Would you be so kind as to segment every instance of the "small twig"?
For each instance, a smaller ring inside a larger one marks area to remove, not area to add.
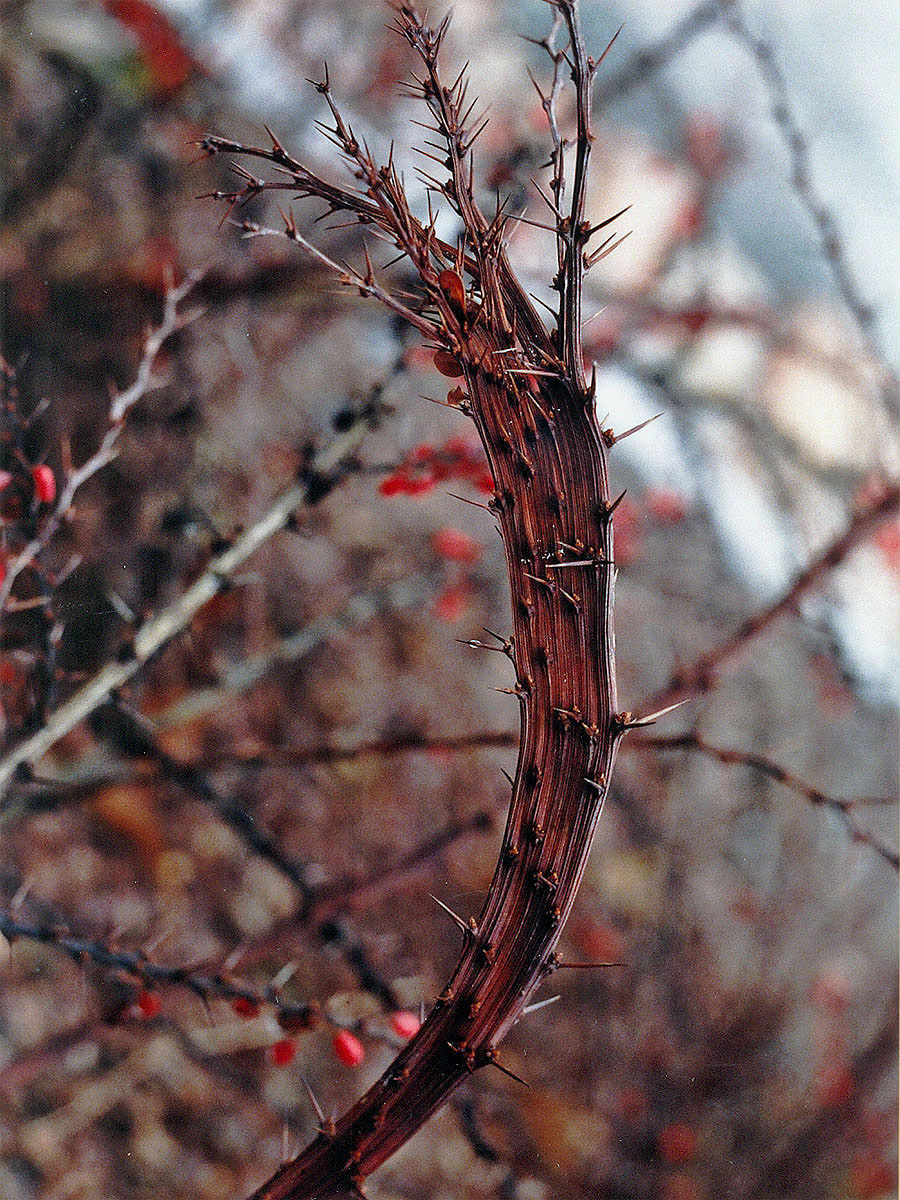
[[[309,502],[311,496],[321,500],[342,476],[344,466],[353,456],[365,431],[373,422],[373,413],[365,411],[327,447],[315,456],[303,480],[283,492],[261,516],[225,550],[212,559],[207,569],[191,587],[160,613],[146,621],[135,633],[127,659],[109,663],[52,714],[43,728],[22,742],[0,760],[0,796],[4,793],[18,768],[37,760],[100,705],[109,695],[133,677],[150,658],[188,625],[197,612],[226,586],[239,567],[269,538],[289,524],[296,509]]]
[[[256,1005],[274,1005],[284,1022],[313,1022],[319,1013],[316,1006],[304,1003],[284,1003],[276,986],[255,987],[219,971],[203,972],[193,968],[155,963],[141,950],[122,950],[105,941],[72,936],[63,927],[18,921],[4,910],[0,910],[0,933],[11,943],[24,940],[52,946],[66,954],[79,966],[89,962],[105,970],[120,973],[147,989],[162,985],[188,990],[207,1004],[212,997],[230,1000],[242,999]]]
[[[313,889],[310,907],[316,914],[351,905],[355,907],[364,904],[392,887],[441,853],[463,837],[471,833],[489,831],[494,825],[489,813],[478,812],[468,818],[453,821],[395,861],[386,863],[370,871],[345,876]]]
[[[900,412],[900,381],[876,343],[875,330],[875,311],[865,299],[852,267],[835,218],[818,191],[813,180],[809,143],[792,109],[786,81],[771,45],[751,31],[737,0],[720,0],[728,28],[752,56],[770,97],[772,115],[789,155],[793,189],[814,224],[838,290],[857,326],[870,356],[881,369],[883,398],[895,414]]]
[[[110,404],[107,430],[98,449],[79,467],[68,471],[52,510],[41,519],[38,533],[13,557],[6,562],[6,575],[0,583],[0,612],[5,608],[18,576],[31,565],[48,545],[72,510],[76,493],[91,478],[116,457],[117,445],[127,415],[133,406],[149,392],[161,384],[154,376],[153,369],[160,351],[166,340],[196,317],[196,312],[185,316],[179,313],[179,307],[201,277],[200,273],[192,273],[179,287],[169,286],[166,291],[162,321],[147,334],[134,382],[123,392],[113,392]]]
[[[643,702],[640,709],[657,709],[681,699],[706,692],[713,687],[718,669],[741,652],[747,644],[787,612],[792,611],[803,597],[835,568],[888,517],[895,515],[900,507],[900,486],[890,485],[877,497],[858,509],[843,532],[826,547],[797,577],[777,601],[748,619],[732,634],[687,666],[677,670],[667,684]]]
[[[900,858],[897,853],[862,827],[854,816],[854,809],[862,803],[873,803],[872,798],[863,800],[834,797],[801,779],[764,755],[750,751],[716,746],[710,743],[697,732],[671,735],[640,735],[633,740],[632,747],[644,747],[665,750],[692,750],[725,764],[746,766],[774,780],[817,806],[827,808],[838,814],[854,841],[869,846],[896,870],[900,868]]]
[[[353,746],[343,747],[318,746],[307,748],[275,747],[266,750],[264,754],[245,757],[226,754],[214,757],[207,765],[214,766],[233,764],[244,767],[262,767],[274,764],[296,766],[327,764],[350,761],[369,755],[389,757],[409,753],[430,753],[453,752],[484,748],[513,748],[519,745],[519,732],[498,731],[437,737],[416,733],[410,733],[394,737],[361,742]]]

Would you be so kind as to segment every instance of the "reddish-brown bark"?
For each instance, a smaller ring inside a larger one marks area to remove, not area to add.
[[[581,336],[581,287],[584,270],[605,251],[585,252],[595,230],[583,219],[590,143],[590,93],[595,64],[584,52],[575,4],[561,0],[546,47],[555,67],[553,85],[543,100],[553,139],[552,206],[557,214],[559,312],[556,329],[548,333],[507,262],[502,240],[508,220],[501,212],[489,223],[475,202],[470,149],[476,135],[468,131],[464,77],[448,88],[440,79],[437,58],[446,23],[432,31],[406,4],[397,8],[397,28],[423,61],[424,76],[412,90],[424,99],[447,148],[448,177],[434,186],[457,211],[466,230],[466,249],[449,248],[412,215],[394,166],[377,167],[367,148],[360,145],[332,102],[327,81],[319,86],[335,118],[331,135],[362,181],[361,191],[344,191],[314,175],[288,155],[275,137],[269,152],[209,137],[203,143],[208,152],[242,152],[275,162],[290,176],[289,186],[380,229],[414,263],[425,290],[421,302],[401,302],[376,282],[367,256],[365,274],[337,267],[344,281],[383,301],[437,343],[435,362],[442,374],[464,378],[465,392],[450,400],[473,417],[496,485],[489,507],[498,520],[506,555],[513,612],[513,636],[504,646],[516,670],[512,690],[521,703],[521,740],[506,831],[488,897],[479,918],[456,918],[465,939],[461,958],[428,1019],[382,1078],[334,1126],[329,1124],[299,1157],[283,1166],[255,1195],[255,1200],[299,1200],[359,1190],[365,1177],[403,1144],[475,1069],[498,1062],[497,1046],[543,978],[559,965],[553,950],[573,904],[622,734],[630,717],[617,715],[612,612],[614,576],[611,503],[607,457],[614,439],[596,420],[593,389],[584,378]],[[555,105],[566,63],[571,70],[578,114],[570,199],[566,199],[565,148],[556,124]],[[246,189],[224,197],[233,205],[273,185],[245,173]],[[289,214],[283,233],[325,261],[323,254],[306,242]],[[568,56],[554,41],[563,28],[568,36]],[[247,235],[267,232],[245,221]]]

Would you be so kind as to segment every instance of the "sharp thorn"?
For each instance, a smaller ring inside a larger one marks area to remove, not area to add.
[[[628,966],[628,963],[619,961],[583,962],[570,962],[563,960],[557,960],[554,965],[554,969],[596,969],[612,967],[621,967]]]
[[[624,723],[624,729],[639,728],[654,724],[658,719],[688,703],[692,698],[688,697],[661,709],[656,712],[643,717],[627,719]]]
[[[326,1123],[324,1112],[315,1095],[308,1081],[304,1077],[300,1077],[320,1125],[324,1127]]]
[[[527,1015],[549,1006],[559,1001],[561,997],[560,993],[546,999],[530,1004],[523,1008],[522,1015]]]
[[[451,492],[446,494],[461,501],[484,510],[490,513],[492,511],[488,506]]]
[[[488,1052],[487,1065],[493,1066],[504,1074],[526,1087],[530,1089],[531,1085],[527,1081],[500,1062],[497,1056],[495,1048],[491,1048]]]
[[[435,901],[452,919],[464,933],[468,934],[472,932],[470,926],[457,914],[437,897],[429,893],[431,899]]]
[[[611,443],[615,444],[640,431],[664,415],[664,413],[658,413],[653,416],[632,427],[620,434],[615,434],[611,436]]]

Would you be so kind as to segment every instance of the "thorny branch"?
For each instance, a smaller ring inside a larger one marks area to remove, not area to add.
[[[752,32],[737,0],[719,0],[727,27],[753,58],[771,100],[773,118],[779,129],[790,159],[792,186],[814,225],[839,292],[861,335],[872,359],[880,367],[882,395],[896,416],[900,409],[900,382],[895,371],[888,365],[875,339],[875,310],[864,298],[858,281],[854,274],[834,216],[816,189],[811,171],[809,144],[791,108],[787,85],[772,47]]]
[[[634,718],[617,712],[612,649],[612,502],[606,460],[614,438],[600,430],[583,370],[580,315],[582,274],[599,255],[584,254],[593,229],[585,217],[592,81],[597,64],[585,54],[575,0],[558,0],[553,5],[570,38],[565,55],[575,94],[576,126],[572,190],[567,213],[556,211],[556,232],[564,251],[556,283],[560,293],[559,328],[550,336],[509,267],[503,242],[508,218],[500,201],[493,219],[486,218],[475,199],[472,146],[484,126],[475,124],[464,71],[446,86],[437,62],[448,19],[432,29],[407,3],[396,7],[396,28],[417,54],[422,70],[408,91],[423,100],[431,116],[438,162],[447,177],[424,176],[432,194],[443,198],[460,217],[464,234],[455,248],[436,239],[433,206],[424,225],[413,215],[392,157],[381,167],[343,119],[332,98],[327,74],[317,86],[333,118],[326,131],[350,165],[360,190],[335,188],[289,156],[273,133],[269,151],[207,136],[201,144],[208,153],[228,152],[268,160],[283,177],[269,184],[237,166],[241,189],[216,194],[233,209],[271,187],[325,200],[329,212],[344,212],[408,257],[419,278],[420,295],[396,295],[377,283],[367,250],[365,272],[336,263],[299,234],[293,214],[283,214],[283,234],[334,270],[340,282],[381,300],[396,313],[408,307],[414,326],[433,340],[436,366],[447,376],[464,379],[466,405],[482,440],[497,492],[490,505],[501,526],[513,600],[514,635],[508,646],[522,712],[522,738],[502,854],[480,919],[454,918],[466,939],[455,973],[422,1029],[383,1078],[335,1125],[333,1137],[321,1138],[276,1173],[257,1193],[257,1200],[299,1200],[361,1190],[363,1179],[404,1142],[473,1070],[498,1063],[497,1044],[520,1014],[536,984],[560,964],[553,951],[576,893],[619,743]],[[264,227],[243,223],[244,232],[256,236]]]
[[[772,604],[749,618],[731,635],[703,654],[692,663],[677,670],[665,685],[645,701],[644,707],[656,709],[710,690],[715,684],[717,673],[724,664],[739,655],[748,644],[782,616],[794,610],[806,594],[816,586],[883,522],[900,511],[900,486],[888,485],[877,496],[859,507],[844,530],[799,574],[781,597]]]
[[[16,581],[23,571],[31,567],[53,539],[64,521],[70,518],[77,492],[85,483],[113,460],[117,453],[117,444],[129,412],[147,393],[161,386],[161,380],[154,375],[154,368],[161,348],[170,337],[196,318],[197,312],[183,314],[178,310],[200,278],[200,274],[192,274],[180,285],[171,284],[166,288],[162,321],[146,335],[142,354],[133,383],[122,392],[114,391],[111,397],[107,430],[97,450],[81,466],[68,470],[52,511],[42,517],[38,533],[14,556],[7,560],[5,577],[0,582],[0,613],[6,608]]]
[[[508,218],[500,201],[491,221],[475,201],[472,144],[478,136],[464,72],[445,86],[437,62],[448,19],[431,29],[407,3],[397,6],[396,28],[418,55],[422,71],[407,88],[431,113],[432,158],[447,176],[424,175],[431,196],[445,199],[461,220],[464,233],[455,247],[438,240],[431,201],[424,224],[412,214],[392,157],[381,167],[342,116],[331,95],[328,75],[317,85],[333,120],[324,130],[348,162],[359,189],[335,187],[289,156],[273,133],[269,150],[208,136],[201,143],[206,152],[245,155],[272,163],[282,177],[267,182],[236,166],[242,187],[215,195],[232,209],[271,189],[324,200],[329,213],[343,213],[410,259],[422,291],[398,295],[377,282],[367,250],[364,271],[335,262],[299,233],[293,213],[283,214],[283,230],[239,221],[246,235],[280,232],[333,271],[341,283],[380,300],[430,338],[440,372],[464,380],[466,407],[482,439],[497,491],[491,505],[504,539],[513,605],[514,633],[508,645],[522,717],[519,757],[500,860],[481,916],[467,921],[451,913],[466,942],[452,979],[420,1032],[385,1075],[336,1125],[280,1170],[255,1194],[255,1200],[301,1200],[361,1191],[364,1179],[415,1131],[470,1072],[497,1062],[497,1045],[542,977],[559,964],[553,949],[572,903],[622,734],[667,712],[672,702],[711,683],[714,669],[793,604],[897,503],[896,492],[857,517],[846,534],[800,577],[779,603],[759,615],[644,707],[655,712],[642,720],[617,711],[612,652],[612,502],[607,481],[607,457],[617,438],[599,427],[594,410],[594,380],[585,381],[581,339],[581,291],[584,272],[617,244],[614,236],[589,253],[587,242],[616,218],[592,226],[585,216],[594,62],[585,52],[575,0],[553,0],[554,28],[543,42],[555,71],[548,93],[537,85],[553,141],[548,203],[554,218],[559,268],[554,284],[560,296],[556,328],[548,333],[509,268],[503,243]],[[571,151],[559,130],[556,110],[566,67],[575,98],[576,134]],[[556,47],[562,28],[568,35],[567,47]],[[566,198],[567,149],[572,190]]]
[[[299,232],[293,213],[284,213],[284,227],[277,230],[249,221],[236,222],[247,237],[275,234],[289,239],[348,286],[377,299],[432,340],[449,372],[464,377],[475,399],[474,412],[481,431],[500,458],[511,453],[522,477],[512,487],[509,473],[498,472],[498,491],[490,507],[499,514],[510,554],[532,550],[531,570],[516,577],[511,564],[514,601],[525,607],[525,623],[537,626],[547,592],[565,613],[590,603],[580,590],[581,568],[604,569],[602,555],[612,510],[602,478],[599,487],[607,518],[596,559],[565,559],[566,542],[556,541],[554,562],[538,555],[526,536],[514,546],[510,534],[523,532],[508,511],[526,500],[520,492],[534,476],[535,439],[548,437],[564,450],[572,434],[561,419],[567,402],[593,396],[584,378],[580,348],[580,292],[582,272],[616,246],[613,236],[592,253],[586,251],[587,238],[616,218],[610,218],[590,230],[583,218],[583,187],[578,186],[580,160],[584,184],[590,147],[590,85],[595,67],[580,41],[575,0],[551,0],[555,27],[543,43],[553,61],[554,78],[548,95],[541,92],[554,146],[551,188],[558,252],[560,303],[556,329],[547,334],[511,273],[502,247],[508,219],[499,203],[494,221],[485,219],[475,202],[471,147],[483,127],[470,119],[463,74],[449,89],[441,83],[437,62],[447,20],[432,32],[406,4],[399,8],[398,28],[422,58],[426,70],[412,91],[427,102],[444,145],[431,146],[449,157],[433,159],[451,172],[449,180],[431,179],[432,194],[444,197],[461,217],[466,231],[457,246],[438,240],[430,206],[428,222],[420,222],[410,213],[392,162],[378,168],[365,145],[360,145],[333,102],[327,77],[317,88],[329,107],[334,124],[326,130],[348,160],[361,186],[357,192],[331,186],[291,158],[273,135],[271,149],[247,147],[210,136],[203,143],[208,153],[229,152],[264,159],[285,176],[272,182],[257,179],[239,167],[234,169],[245,181],[240,191],[216,194],[235,208],[263,191],[280,190],[325,200],[328,214],[350,213],[370,236],[389,241],[412,261],[423,286],[419,295],[391,291],[377,280],[367,250],[364,271],[334,260]],[[776,102],[776,118],[794,163],[794,182],[820,233],[841,291],[864,333],[871,334],[872,313],[862,301],[836,233],[836,224],[811,191],[805,142],[783,101],[786,90],[768,49],[750,35],[732,0],[716,0],[693,9],[655,49],[640,55],[602,91],[622,90],[662,64],[720,16],[735,11],[731,26],[747,43]],[[0,913],[0,933],[55,945],[78,962],[90,960],[107,970],[120,971],[148,987],[170,983],[198,995],[279,1003],[269,989],[253,990],[223,975],[152,964],[139,952],[120,952],[114,945],[74,938],[58,927],[16,921]],[[301,869],[296,880],[304,901],[291,925],[296,929],[341,908],[347,900],[364,901],[468,831],[485,827],[485,816],[478,814],[469,822],[454,822],[394,863],[361,875],[349,875],[313,889],[305,886]],[[332,1173],[322,1186],[362,1191],[362,1177],[387,1155],[377,1146],[379,1122],[389,1124],[397,1115],[366,1096],[339,1130],[323,1129],[318,1145]],[[791,607],[872,528],[871,520],[863,533],[851,528],[801,575],[783,599],[748,622],[737,633],[668,685],[695,691],[712,687],[717,666],[737,654],[743,645]],[[729,764],[741,763],[763,773],[817,805],[833,808],[856,839],[869,843],[897,868],[897,855],[872,840],[856,823],[852,808],[863,802],[833,798],[759,754],[712,746],[696,733],[653,738],[639,733],[630,746],[693,750]],[[547,646],[523,644],[508,652],[516,671],[515,692],[523,707],[522,747],[504,853],[514,858],[529,837],[540,852],[548,830],[537,822],[538,801],[527,811],[534,823],[515,822],[526,811],[523,803],[528,766],[527,739],[529,713],[533,731],[548,712],[528,667]],[[385,739],[345,751],[316,750],[311,754],[278,750],[266,754],[266,765],[282,762],[326,762],[368,753],[391,754],[419,749],[458,750],[520,743],[519,736],[502,733],[431,739]],[[152,760],[160,773],[217,806],[228,821],[228,801],[209,780],[210,763],[189,764],[176,761],[153,742],[135,751]],[[448,1047],[470,1070],[493,1062],[502,1020],[494,1018],[497,1039],[480,1043],[450,987],[439,1003],[450,1014],[439,1029],[466,1033]],[[571,210],[564,205],[566,153],[573,149],[559,130],[555,110],[563,86],[564,66],[569,68],[575,86],[577,127]],[[478,402],[487,403],[490,385],[501,382],[530,416],[523,439],[514,420],[499,432],[485,419]],[[561,882],[552,866],[555,846],[521,890],[536,898],[541,887],[556,893],[557,905],[550,918],[558,928],[565,917],[562,895],[572,893],[578,877]],[[172,714],[177,721],[192,703],[195,709],[217,702],[228,687],[247,687],[272,654],[236,666],[220,688],[192,694]],[[484,918],[460,922],[470,960],[481,954],[486,977],[508,947],[487,937]],[[585,735],[593,750],[606,731],[570,698],[567,707],[555,707],[552,714],[575,740]],[[246,841],[290,877],[294,866],[240,814],[234,826]],[[288,1172],[258,1193],[260,1197],[305,1195],[299,1175]],[[477,335],[503,331],[490,355],[511,355],[493,379],[490,356],[471,353],[486,348]],[[479,1133],[476,1121],[464,1114],[464,1124],[474,1151],[494,1161],[496,1153]],[[384,1092],[405,1082],[418,1062],[414,1052],[381,1082]],[[360,950],[337,922],[329,922],[329,938],[352,959]],[[434,1039],[422,1048],[445,1073],[444,1094],[457,1082],[440,1058],[444,1045]],[[118,704],[114,685],[94,693],[94,711],[109,715]],[[620,735],[635,721],[600,708],[600,717],[612,716],[614,750]],[[593,781],[586,774],[583,781],[600,806],[609,779],[602,772]],[[42,529],[38,554],[58,530],[57,505]],[[488,980],[479,977],[471,992],[471,1017],[482,995],[489,999]],[[548,376],[552,382],[521,390],[515,377],[525,371],[533,381]],[[572,840],[589,841],[590,832],[580,815]],[[329,476],[311,479],[307,500],[333,479]],[[664,707],[677,691],[654,698],[646,707]],[[296,1007],[298,1020],[312,1011],[306,1006],[282,1006],[282,1013]],[[556,41],[565,26],[570,46],[557,50]],[[878,518],[897,509],[896,489],[891,500]],[[546,960],[547,971],[560,964],[552,953]],[[331,1136],[339,1141],[336,1149],[321,1146]],[[571,743],[559,737],[553,746],[571,749]],[[119,429],[111,411],[109,437]],[[593,752],[592,765],[603,764],[603,754]],[[415,1087],[409,1086],[407,1103],[416,1101]],[[516,1180],[510,1175],[502,1186],[516,1189]],[[614,698],[611,676],[602,680]],[[508,978],[514,977],[512,965],[504,963]],[[573,514],[556,512],[562,523]],[[541,777],[530,784],[539,794]],[[546,460],[538,462],[538,473],[547,468]],[[149,369],[145,389],[154,385]],[[491,891],[499,888],[500,868]]]
[[[746,750],[716,746],[695,731],[672,735],[642,735],[631,742],[632,748],[645,747],[661,750],[692,750],[725,764],[746,766],[783,785],[816,806],[827,808],[836,813],[855,842],[868,846],[896,870],[900,869],[900,858],[896,852],[863,827],[856,818],[854,810],[862,803],[872,803],[872,800],[847,799],[833,796],[808,783],[764,755]]]
[[[123,950],[106,941],[73,936],[66,929],[56,926],[18,920],[7,911],[0,909],[0,933],[11,944],[21,940],[52,946],[65,953],[79,966],[89,962],[105,971],[118,974],[148,989],[164,986],[187,990],[208,1005],[211,999],[240,1000],[257,1007],[271,1005],[276,1009],[279,1021],[287,1029],[311,1028],[320,1018],[318,1007],[310,1004],[284,1001],[282,988],[274,984],[256,988],[223,971],[207,972],[186,966],[174,966],[156,963],[142,950]]]
[[[230,586],[236,571],[269,537],[291,525],[297,508],[321,500],[340,482],[351,465],[364,432],[380,419],[381,406],[361,408],[349,428],[338,434],[328,446],[315,454],[297,483],[282,493],[258,519],[223,551],[213,557],[205,571],[190,588],[162,611],[142,624],[135,632],[125,655],[118,661],[109,663],[51,714],[43,728],[24,740],[0,760],[0,795],[4,794],[15,774],[37,760],[138,672],[149,659],[186,627],[201,608],[224,589]]]

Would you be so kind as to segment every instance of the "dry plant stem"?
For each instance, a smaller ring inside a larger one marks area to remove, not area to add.
[[[879,367],[882,396],[895,414],[900,410],[900,381],[876,341],[875,324],[876,312],[865,300],[859,282],[853,271],[834,216],[820,196],[813,181],[810,144],[791,108],[787,84],[771,45],[752,32],[737,0],[719,0],[728,27],[753,58],[770,98],[773,118],[779,129],[790,159],[792,186],[815,227],[838,290],[859,330],[871,359]]]
[[[150,658],[186,627],[201,608],[231,582],[237,569],[270,537],[290,524],[297,509],[312,499],[319,500],[340,477],[344,468],[354,455],[365,431],[373,418],[371,413],[363,413],[350,429],[340,434],[316,456],[302,481],[283,492],[262,516],[221,553],[215,556],[199,579],[172,604],[140,626],[130,644],[130,653],[123,660],[109,663],[52,714],[43,728],[23,741],[0,760],[0,797],[4,794],[18,769],[36,761],[97,708],[108,696],[134,676]]]
[[[508,819],[488,898],[477,920],[454,917],[465,940],[457,967],[422,1028],[384,1075],[349,1111],[255,1193],[256,1200],[309,1200],[360,1191],[365,1177],[401,1146],[474,1070],[497,1062],[497,1045],[522,1012],[533,989],[560,964],[553,951],[575,898],[619,743],[632,718],[616,711],[612,619],[612,514],[607,465],[608,444],[596,418],[592,391],[584,382],[580,336],[580,301],[585,245],[592,232],[583,212],[590,146],[590,87],[595,65],[584,53],[575,2],[562,0],[554,5],[570,36],[566,58],[575,86],[577,125],[571,204],[556,226],[561,253],[559,330],[550,339],[507,264],[501,240],[507,222],[500,209],[489,223],[475,202],[470,149],[477,134],[468,130],[464,74],[450,87],[443,83],[436,60],[447,21],[432,31],[405,3],[396,9],[398,30],[418,54],[424,70],[413,91],[424,99],[447,155],[438,159],[451,178],[431,183],[461,217],[466,236],[459,250],[446,247],[412,217],[402,185],[390,162],[380,169],[340,116],[325,83],[319,85],[335,121],[329,132],[366,188],[365,197],[330,186],[288,157],[274,136],[272,152],[249,151],[282,165],[293,191],[326,199],[331,210],[355,213],[410,257],[425,289],[414,315],[464,379],[467,406],[482,440],[497,490],[491,505],[503,538],[513,606],[513,637],[504,646],[516,670],[512,692],[520,701],[521,739]],[[368,257],[366,273],[335,265],[340,279],[396,309],[398,301],[377,284]],[[292,214],[286,216],[284,234],[325,261],[298,233]],[[245,192],[222,196],[233,206],[266,186],[251,177]],[[202,143],[211,152],[242,147],[209,137]],[[555,205],[564,203],[560,183]]]
[[[868,846],[896,870],[900,869],[900,860],[897,853],[863,828],[853,815],[853,809],[863,803],[872,804],[873,800],[858,800],[831,796],[801,779],[765,756],[749,751],[712,745],[698,733],[686,733],[668,736],[660,735],[639,735],[631,743],[632,748],[644,747],[665,750],[692,750],[725,764],[746,766],[774,780],[803,797],[815,806],[829,808],[839,816],[854,841]]]
[[[880,495],[858,508],[845,529],[798,575],[782,596],[771,605],[750,617],[732,634],[690,664],[677,670],[666,684],[644,703],[655,710],[695,695],[707,692],[714,686],[718,669],[743,651],[747,644],[782,616],[795,609],[800,600],[848,556],[850,552],[874,532],[886,518],[895,517],[900,507],[900,486],[893,484],[884,488]]]
[[[6,607],[17,577],[33,564],[55,535],[63,522],[71,516],[76,493],[91,478],[116,457],[117,443],[127,416],[132,407],[149,392],[162,384],[152,373],[159,353],[166,340],[196,317],[198,313],[182,314],[178,308],[197,283],[200,275],[192,274],[179,286],[169,285],[165,291],[163,316],[159,325],[150,330],[145,339],[142,355],[134,382],[124,392],[113,392],[108,415],[108,427],[99,447],[81,466],[68,471],[52,511],[42,519],[38,535],[30,540],[6,565],[5,577],[0,584],[0,613]]]
[[[212,998],[231,1000],[242,999],[261,1005],[274,1005],[284,1021],[314,1022],[318,1010],[305,1003],[284,1003],[278,988],[271,985],[259,989],[220,971],[205,972],[186,966],[172,966],[154,962],[141,951],[122,950],[107,942],[72,936],[65,929],[37,923],[20,921],[7,912],[0,910],[0,933],[11,943],[20,940],[54,946],[79,964],[91,963],[104,970],[125,976],[149,988],[163,986],[183,988],[200,998],[207,1005]]]

